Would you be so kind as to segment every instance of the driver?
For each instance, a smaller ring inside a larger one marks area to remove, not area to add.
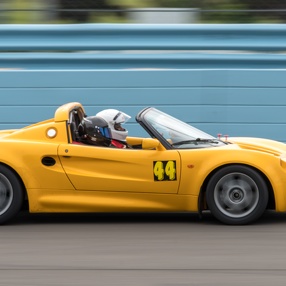
[[[91,116],[83,118],[78,128],[78,132],[80,137],[80,142],[91,145],[108,147],[123,148],[132,148],[126,143],[126,138],[129,132],[120,125],[128,121],[131,117],[124,113],[114,109],[108,109],[100,112],[95,116]]]
[[[131,117],[123,112],[120,111],[115,109],[105,109],[96,114],[96,117],[103,119],[107,123],[109,128],[110,134],[108,138],[111,140],[110,145],[111,147],[120,148],[130,148],[126,141],[126,138],[128,134],[128,132],[124,127],[123,129],[122,124],[126,123]]]

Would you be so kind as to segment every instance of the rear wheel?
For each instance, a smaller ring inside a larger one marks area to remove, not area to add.
[[[13,218],[20,210],[23,203],[23,195],[24,193],[22,185],[16,175],[8,168],[4,166],[0,165],[0,224],[2,224]]]
[[[266,183],[259,173],[251,168],[246,166],[232,165],[223,168],[216,172],[211,178],[207,186],[206,195],[207,204],[212,214],[220,221],[227,224],[248,224],[253,222],[259,218],[265,211],[268,201],[268,192]]]

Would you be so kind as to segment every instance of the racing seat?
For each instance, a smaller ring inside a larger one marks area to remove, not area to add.
[[[84,117],[86,116],[81,109],[75,109],[70,112],[69,123],[72,140],[74,143],[74,141],[78,142],[81,140],[79,140],[80,138],[78,130],[79,125]]]

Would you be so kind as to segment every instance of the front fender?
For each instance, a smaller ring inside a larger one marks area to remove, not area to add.
[[[216,170],[224,166],[231,164],[241,164],[249,166],[258,170],[268,179],[273,189],[277,211],[286,211],[286,198],[285,194],[286,186],[286,168],[282,166],[280,157],[272,154],[251,150],[240,149],[237,145],[234,144],[223,147],[192,150],[180,150],[181,160],[182,164],[181,169],[182,173],[181,182],[179,190],[179,194],[199,196],[202,187],[209,175]]]

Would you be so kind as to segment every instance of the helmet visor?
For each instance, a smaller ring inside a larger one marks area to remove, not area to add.
[[[123,124],[127,122],[131,117],[125,113],[123,112],[118,112],[113,119],[115,125],[116,124]]]

